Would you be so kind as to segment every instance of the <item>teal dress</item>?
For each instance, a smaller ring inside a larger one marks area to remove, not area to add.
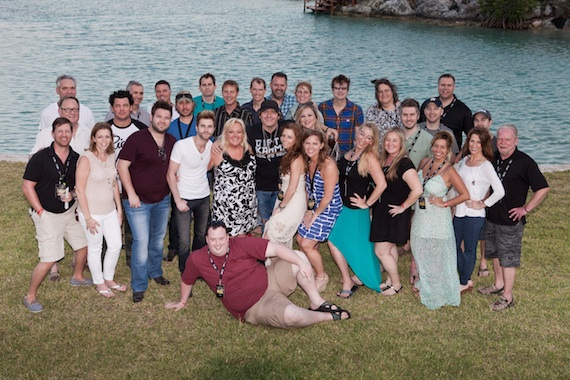
[[[416,285],[420,292],[421,302],[429,309],[436,309],[445,305],[459,306],[460,302],[460,287],[457,269],[457,258],[455,238],[452,220],[451,209],[438,207],[427,201],[431,194],[441,198],[447,194],[448,189],[442,177],[437,175],[427,181],[424,187],[424,196],[426,200],[426,209],[420,209],[417,201],[412,221],[410,244],[415,259],[419,276],[419,280]],[[422,171],[419,171],[420,182],[423,182]]]
[[[350,198],[355,193],[362,197],[366,196],[369,191],[371,182],[370,176],[363,177],[358,174],[357,167],[357,162],[350,162],[344,156],[338,161],[339,173],[339,183],[343,206],[339,216],[330,234],[329,239],[341,252],[355,275],[370,289],[380,292],[381,274],[380,263],[374,252],[374,244],[369,240],[371,224],[369,209],[356,208],[350,204]]]

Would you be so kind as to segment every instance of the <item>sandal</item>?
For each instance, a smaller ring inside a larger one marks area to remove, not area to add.
[[[53,272],[49,273],[48,279],[53,282],[58,282],[60,280],[60,276],[59,272]]]
[[[402,292],[403,286],[399,286],[401,287],[399,289],[396,289],[393,285],[389,285],[389,286],[386,290],[381,293],[382,294],[386,296],[393,296],[399,294],[401,290]],[[388,294],[385,292],[390,290],[392,290],[395,292],[391,294]]]
[[[112,292],[112,290],[108,288],[109,289],[98,290],[98,291],[103,297],[108,298],[112,298],[116,295]]]
[[[318,312],[322,312],[329,313],[333,316],[333,320],[337,321],[342,319],[342,312],[346,313],[348,317],[345,319],[349,319],[351,317],[350,312],[341,308],[335,304],[328,301],[325,301],[324,303],[320,305],[317,309],[313,309],[309,308],[309,310]]]
[[[331,310],[330,312],[333,318],[333,321],[338,321],[342,320],[342,313],[346,313],[347,317],[346,319],[350,319],[351,317],[350,311],[339,308],[340,309]]]
[[[489,268],[480,268],[478,272],[478,277],[487,277],[491,274],[490,273],[488,269]]]
[[[359,286],[355,284],[354,284],[350,290],[341,289],[341,291],[339,292],[337,292],[337,296],[340,298],[346,299],[351,298],[354,294],[359,288]]]
[[[380,290],[383,291],[384,291],[390,288],[392,285],[384,283],[381,283],[380,286]]]
[[[117,284],[113,286],[109,286],[109,289],[115,290],[121,292],[126,292],[127,288],[127,286],[119,283],[115,283]]]

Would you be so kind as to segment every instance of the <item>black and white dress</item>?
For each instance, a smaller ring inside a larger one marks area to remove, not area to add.
[[[240,161],[233,159],[224,152],[222,162],[215,168],[214,193],[214,198],[212,214],[213,220],[223,221],[228,229],[230,230],[229,235],[234,236],[247,233],[257,226],[257,201],[255,189],[255,180],[256,164],[255,157],[246,152]]]

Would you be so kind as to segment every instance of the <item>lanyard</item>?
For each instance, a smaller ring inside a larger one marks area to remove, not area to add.
[[[218,270],[218,268],[211,256],[209,248],[208,249],[208,257],[212,266],[214,269],[219,275],[219,280],[218,284],[221,285],[222,283],[222,277],[225,270],[225,266],[226,266],[229,253],[229,249],[225,256],[224,262],[223,262],[221,270]]]
[[[498,157],[497,162],[496,171],[501,182],[503,182],[506,175],[513,161],[513,159],[511,158],[502,172],[501,171],[499,166],[505,162],[499,158]]]
[[[447,162],[447,160],[443,160],[445,161],[437,168],[437,170],[432,173],[431,174],[431,175],[424,177],[423,184],[422,182],[422,187],[425,187],[425,184],[438,173]],[[429,167],[426,173],[428,173],[431,171],[434,161],[434,159],[432,159]]]
[[[444,119],[447,115],[449,111],[453,108],[456,102],[457,98],[455,96],[452,102],[449,106],[448,108],[441,117],[440,119]]]
[[[180,139],[184,139],[187,138],[190,132],[192,120],[190,122],[188,125],[186,132],[183,138],[182,132],[181,125],[179,117],[177,120],[178,124],[178,129],[180,137]]]
[[[418,128],[418,130],[414,139],[408,149],[408,153],[410,153],[412,150],[419,137],[420,133],[420,128]]]
[[[352,169],[358,162],[360,158],[359,156],[356,160],[352,161],[350,161],[345,158],[347,162],[347,164],[345,168],[344,189],[344,194],[345,198],[347,196],[348,188],[348,177]],[[354,150],[353,153],[354,155]]]
[[[59,182],[62,183],[66,183],[66,178],[68,170],[70,163],[70,154],[69,152],[66,161],[65,171],[62,175],[60,168],[60,167],[54,154],[51,156],[59,176]]]

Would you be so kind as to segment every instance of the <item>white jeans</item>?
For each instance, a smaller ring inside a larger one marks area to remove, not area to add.
[[[105,215],[91,215],[91,217],[99,223],[96,234],[93,234],[86,229],[86,222],[83,213],[78,213],[80,222],[84,229],[88,244],[88,251],[87,260],[94,284],[98,285],[103,284],[105,280],[109,281],[113,280],[122,245],[121,229],[117,211],[115,210]],[[103,238],[104,236],[107,246],[105,257],[103,263],[101,258],[102,252]]]

